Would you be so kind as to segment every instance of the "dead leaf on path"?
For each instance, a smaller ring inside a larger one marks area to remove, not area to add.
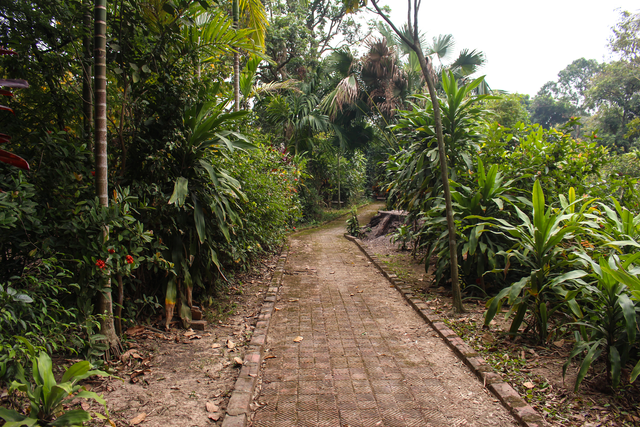
[[[212,343],[212,348],[215,349],[220,348],[222,345],[218,343],[214,343],[213,345]]]
[[[300,300],[298,299],[289,299],[288,302],[297,302]]]
[[[186,337],[190,337],[196,335],[196,332],[191,329],[189,330],[183,334]]]
[[[335,271],[331,271],[330,274],[335,274]]]
[[[535,388],[535,385],[531,382],[526,382],[523,384],[526,388],[531,389]]]
[[[128,329],[127,328],[126,334],[129,336],[133,336],[141,333],[145,331],[145,327],[143,326],[135,326]]]
[[[293,341],[297,343],[301,342],[303,339],[303,337],[301,336],[297,336]]]
[[[193,336],[189,336],[189,340],[202,339],[202,337],[197,335],[191,335]]]
[[[239,357],[234,357],[234,361],[237,365],[241,365],[243,364],[243,360]]]
[[[365,291],[361,290],[356,291],[359,293],[363,293]]]
[[[277,311],[281,310],[281,308],[279,307],[275,307],[276,312]]]
[[[231,349],[235,348],[236,344],[232,341],[231,340],[227,340],[227,344],[226,342],[227,348]]]
[[[352,293],[351,292],[350,296],[354,296],[356,294]]]
[[[265,359],[270,359],[275,358],[278,356],[272,355],[268,355],[263,358]]]
[[[147,414],[143,412],[143,413],[138,414],[138,415],[129,421],[130,425],[137,425],[143,422],[146,418]]]
[[[220,414],[216,413],[212,413],[214,414],[208,414],[208,418],[212,420],[213,421],[218,421],[220,418]]]
[[[138,350],[132,349],[130,349],[121,355],[121,359],[123,363],[124,362],[130,357],[137,358],[135,359],[140,359],[142,358],[137,351]]]
[[[564,339],[562,339],[558,341],[554,341],[553,344],[557,347],[561,348],[563,347],[565,342]]]
[[[211,402],[206,402],[206,404],[205,404],[207,412],[217,412],[219,409],[219,407],[213,403]]]

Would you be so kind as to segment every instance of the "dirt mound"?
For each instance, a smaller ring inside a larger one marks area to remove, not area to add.
[[[394,231],[401,225],[404,224],[407,215],[407,211],[392,210],[394,211],[380,211],[372,218],[367,226],[371,231],[367,234],[366,238],[372,240],[382,236],[385,236]]]

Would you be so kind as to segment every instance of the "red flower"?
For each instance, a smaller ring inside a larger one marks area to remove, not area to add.
[[[133,264],[134,262],[134,260],[132,256],[131,255],[127,255],[125,258],[126,262],[129,264]]]
[[[115,252],[115,250],[113,249],[108,249],[108,251],[110,254],[114,254]]]
[[[106,267],[105,261],[98,259],[95,264],[98,268],[103,269]]]
[[[95,176],[95,171],[91,171],[92,176]]]

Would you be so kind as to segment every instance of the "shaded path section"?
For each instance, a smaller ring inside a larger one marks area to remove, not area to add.
[[[252,426],[324,426],[328,427],[415,426],[516,426],[516,422],[402,298],[380,273],[362,254],[355,245],[344,238],[344,220],[339,220],[319,229],[300,233],[290,238],[290,250],[280,294],[269,332],[261,393],[256,400],[263,405],[255,414]]]

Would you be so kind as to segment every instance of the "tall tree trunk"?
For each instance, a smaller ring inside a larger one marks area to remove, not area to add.
[[[234,111],[238,112],[240,108],[240,55],[237,50],[234,54],[234,107]],[[233,28],[237,30],[239,27],[239,0],[233,0]]]
[[[91,80],[92,78],[92,61],[91,32],[91,10],[89,0],[84,0],[84,4],[83,23],[85,34],[83,38],[83,56],[82,60],[83,88],[82,94],[83,108],[83,128],[84,136],[88,144],[88,149],[93,153],[93,137],[92,133],[93,121],[93,97]]]
[[[94,0],[94,41],[95,85],[95,163],[96,191],[101,207],[108,207],[107,147],[107,116],[106,81],[106,38],[107,0]],[[107,358],[111,354],[120,354],[120,342],[115,330],[113,311],[113,304],[111,292],[111,281],[108,277],[103,284],[103,290],[100,294],[100,298],[98,310],[101,317],[101,333],[106,337],[109,348]],[[105,226],[103,239],[108,240],[109,229]]]
[[[435,127],[440,161],[441,177],[443,184],[443,190],[445,198],[445,207],[448,230],[451,271],[451,281],[453,293],[453,307],[455,312],[464,313],[458,275],[458,266],[456,242],[456,232],[448,175],[448,167],[444,142],[439,102],[429,65],[422,51],[419,40],[418,15],[420,0],[408,0],[408,12],[407,23],[412,40],[408,39],[391,21],[380,9],[376,0],[371,1],[377,12],[389,25],[400,38],[417,54],[423,75],[426,81],[433,106]]]
[[[339,149],[338,154],[337,164],[338,172],[338,209],[342,208],[341,207],[341,193],[340,195],[341,189],[341,179],[340,160],[341,154]]]

